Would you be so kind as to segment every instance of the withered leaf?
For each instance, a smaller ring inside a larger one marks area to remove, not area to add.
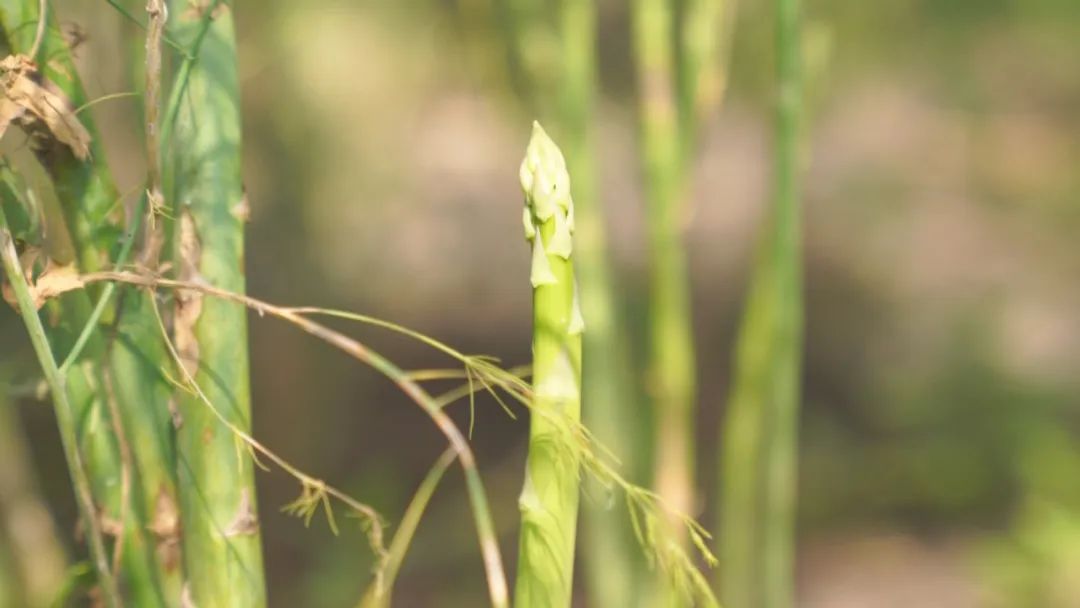
[[[30,288],[31,295],[36,308],[40,309],[47,300],[67,292],[84,287],[84,283],[74,264],[70,264],[62,266],[54,265],[50,263],[49,267],[45,271]]]
[[[16,54],[5,57],[0,63],[0,86],[3,90],[3,95],[0,99],[0,138],[12,122],[17,122],[30,132],[40,132],[42,123],[49,135],[58,142],[66,145],[79,160],[86,160],[89,156],[90,135],[73,112],[72,104],[56,85],[42,75],[33,60],[26,55]]]

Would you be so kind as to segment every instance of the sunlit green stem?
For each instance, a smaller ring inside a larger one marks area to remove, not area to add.
[[[529,451],[523,490],[519,499],[522,520],[515,604],[518,608],[557,608],[570,606],[579,493],[579,447],[573,436],[573,428],[580,420],[581,340],[584,327],[578,305],[572,260],[574,212],[565,162],[559,149],[536,122],[521,171],[522,185],[526,195],[524,226],[533,249],[531,279],[534,290],[533,377],[534,396],[531,411]]]
[[[183,63],[174,87],[185,86],[173,125],[167,110],[164,122],[173,130],[164,152],[167,187],[164,194],[175,219],[176,266],[181,278],[198,280],[239,294],[245,291],[244,252],[244,195],[241,177],[241,127],[232,8],[203,9],[214,18],[206,31],[204,15],[185,0],[169,1],[169,35],[185,48],[201,43],[196,64]],[[178,483],[187,596],[201,608],[265,605],[266,599],[252,459],[225,425],[195,395],[179,394],[177,414]],[[238,304],[180,292],[174,325],[178,350],[210,403],[218,404],[228,421],[248,433],[251,428],[246,313]]]
[[[733,385],[722,442],[721,509],[719,532],[721,571],[720,592],[726,605],[753,608],[788,608],[793,605],[793,588],[798,407],[802,333],[802,295],[798,190],[801,93],[799,0],[776,0],[777,90],[775,170],[775,193],[759,245],[738,341]]]

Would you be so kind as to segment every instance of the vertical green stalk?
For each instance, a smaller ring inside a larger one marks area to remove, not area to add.
[[[162,125],[172,138],[164,144],[168,184],[166,198],[175,218],[176,265],[181,279],[202,281],[239,294],[245,291],[244,252],[245,199],[241,179],[241,126],[233,17],[230,5],[219,3],[201,42],[197,62],[191,64],[173,125]],[[203,608],[265,605],[265,589],[252,459],[224,424],[194,395],[179,394],[177,442],[182,531],[187,594],[193,604]],[[232,423],[245,430],[251,429],[246,313],[240,304],[180,291],[174,324],[176,343],[184,362],[207,396]],[[189,50],[203,33],[203,15],[185,0],[169,0],[170,36]]]
[[[634,464],[627,460],[635,454],[633,418],[627,387],[630,382],[624,337],[621,331],[612,283],[601,203],[597,195],[593,126],[594,102],[596,87],[596,0],[562,0],[559,17],[563,74],[559,90],[562,140],[569,172],[574,177],[571,189],[575,207],[574,262],[581,291],[582,316],[589,319],[589,331],[582,336],[583,358],[590,363],[582,369],[582,399],[588,406],[583,413],[586,423],[601,443],[613,451],[628,468]],[[631,526],[624,513],[601,498],[585,504],[584,553],[590,603],[599,607],[626,608],[634,604],[634,546],[627,532]]]
[[[0,208],[0,256],[7,279],[15,295],[20,313],[26,326],[36,355],[41,366],[51,393],[63,448],[83,526],[86,534],[103,601],[109,608],[121,605],[119,590],[111,568],[109,553],[105,545],[90,480],[80,447],[77,416],[84,413],[73,405],[69,398],[67,379],[62,375],[55,362],[44,327],[34,303],[20,265],[5,215]]]
[[[774,198],[759,246],[737,346],[733,391],[730,398],[721,451],[721,511],[719,530],[722,598],[726,605],[753,608],[787,608],[793,605],[793,576],[799,386],[801,369],[802,313],[798,178],[802,93],[800,70],[799,0],[776,0],[777,90]]]
[[[527,239],[532,243],[531,283],[534,289],[533,384],[529,449],[524,486],[519,502],[522,520],[515,604],[518,608],[551,608],[570,607],[579,491],[579,448],[573,433],[580,419],[581,341],[584,326],[579,307],[572,260],[574,213],[569,177],[561,151],[536,122],[521,170],[521,183],[526,196],[523,220]]]
[[[646,193],[651,282],[649,288],[649,380],[655,408],[656,448],[654,483],[658,493],[678,512],[690,513],[694,502],[694,436],[692,431],[695,391],[695,362],[690,304],[690,285],[683,241],[683,172],[680,137],[673,76],[672,9],[670,0],[636,0],[634,4],[633,27],[640,93],[641,135]],[[672,525],[671,532],[676,535],[683,534],[682,528]]]
[[[165,357],[157,332],[156,323],[145,293],[129,288],[114,298],[115,285],[104,288],[98,304],[109,327],[91,327],[86,354],[70,355],[75,335],[87,331],[89,302],[85,293],[68,294],[62,304],[68,343],[54,340],[54,347],[67,358],[61,370],[84,375],[75,364],[85,359],[98,370],[89,389],[96,394],[96,402],[114,404],[123,434],[108,442],[119,442],[129,461],[124,463],[118,446],[90,448],[114,464],[96,468],[110,471],[114,480],[103,483],[116,496],[104,502],[119,505],[121,467],[128,467],[131,501],[125,523],[124,569],[131,596],[142,604],[178,606],[180,574],[176,552],[175,461],[167,404],[172,389],[159,370]],[[76,251],[77,262],[83,273],[103,270],[113,264],[124,264],[140,219],[137,212],[125,230],[122,202],[110,172],[102,141],[89,112],[83,112],[78,116],[91,135],[89,160],[80,161],[64,148],[49,149],[37,154],[51,177]],[[60,88],[76,108],[88,102],[72,58],[52,19],[52,26],[43,41],[41,56],[50,58],[41,66],[46,76]],[[38,0],[0,0],[8,47],[22,50],[30,46],[34,29],[21,25],[37,20]],[[110,516],[119,519],[119,506],[110,509]],[[74,403],[88,402],[73,395]]]
[[[64,549],[57,537],[51,515],[36,486],[26,442],[20,431],[13,403],[7,401],[7,385],[0,379],[0,539],[6,538],[11,549],[7,564],[13,591],[17,580],[22,601],[11,603],[37,608],[44,608],[52,603],[63,582],[67,560]],[[0,606],[5,604],[0,591]]]
[[[680,41],[680,110],[684,151],[688,154],[693,150],[699,125],[717,109],[725,94],[729,77],[728,59],[731,51],[737,0],[685,0]]]

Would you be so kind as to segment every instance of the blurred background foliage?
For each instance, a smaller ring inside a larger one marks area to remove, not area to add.
[[[800,484],[799,599],[803,606],[1080,606],[1080,246],[1080,3],[1070,0],[900,0],[881,2],[817,0],[806,3],[810,162],[805,183],[806,326]],[[554,86],[542,76],[557,59],[557,42],[535,27],[518,54],[508,47],[511,26],[502,0],[254,0],[237,2],[247,184],[252,209],[247,256],[249,292],[276,303],[332,305],[390,318],[472,352],[493,354],[511,366],[529,361],[528,250],[521,241],[517,164],[533,117],[550,111],[532,88]],[[699,367],[699,477],[708,497],[696,514],[711,523],[717,429],[728,390],[731,350],[758,220],[768,194],[772,46],[767,2],[740,2],[728,102],[703,135],[693,167],[692,216],[688,222]],[[285,325],[254,318],[251,327],[255,431],[263,442],[395,518],[444,444],[425,416],[390,385]],[[627,2],[599,1],[598,181],[636,360],[642,359],[645,259]],[[371,560],[361,531],[350,528],[336,538],[321,524],[307,529],[276,511],[295,496],[289,479],[261,473],[258,480],[272,606],[348,606],[358,598]],[[474,606],[484,601],[484,581],[460,477],[454,472],[438,491],[405,565],[394,597],[400,606]],[[50,411],[38,402],[25,333],[10,308],[0,308],[0,363],[14,379],[40,482],[61,528],[70,529],[76,516]],[[141,43],[142,32],[102,2],[55,2],[65,27],[86,37],[75,51],[91,97],[141,87],[137,65],[116,60]],[[527,426],[482,399],[474,439],[507,557],[513,555]],[[138,188],[144,175],[136,99],[117,99],[93,107],[122,191]],[[441,366],[439,358],[407,341],[372,332],[364,338],[406,367]],[[540,1],[525,4],[537,24],[554,18]],[[5,151],[22,145],[9,135]]]

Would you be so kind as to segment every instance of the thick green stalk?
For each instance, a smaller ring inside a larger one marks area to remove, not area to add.
[[[524,226],[532,247],[531,282],[534,288],[533,381],[529,450],[524,487],[518,502],[522,519],[515,605],[519,608],[568,608],[571,598],[579,490],[579,448],[572,431],[580,420],[581,335],[584,330],[571,258],[574,211],[568,174],[561,151],[536,122],[521,170],[521,182],[525,193]]]
[[[164,193],[175,217],[176,266],[182,279],[199,280],[236,293],[245,292],[244,251],[245,200],[241,179],[241,130],[235,42],[231,7],[218,8],[200,46],[198,61],[191,67],[165,152],[166,181],[174,185]],[[193,604],[201,608],[266,605],[252,457],[238,445],[231,431],[196,396],[178,395],[177,449],[186,588]],[[186,365],[207,396],[235,426],[249,432],[251,428],[246,312],[239,304],[180,291],[174,326],[176,344]],[[170,37],[190,49],[203,29],[202,15],[185,0],[170,0]]]
[[[44,608],[52,603],[64,579],[67,560],[64,549],[57,536],[50,512],[36,486],[26,440],[20,431],[14,405],[7,401],[7,385],[0,380],[0,539],[6,537],[10,550],[8,570],[12,587],[17,580],[22,601],[17,603],[34,608]],[[5,603],[0,597],[0,607]]]
[[[85,414],[69,400],[68,379],[61,375],[51,350],[44,326],[40,318],[21,268],[4,213],[0,209],[0,254],[7,279],[15,295],[20,313],[26,326],[34,349],[51,392],[62,444],[83,526],[85,530],[103,601],[110,607],[121,606],[119,591],[111,569],[109,554],[105,545],[91,484],[80,446],[77,416]]]
[[[85,464],[94,503],[101,519],[123,526],[122,546],[116,548],[122,558],[122,571],[109,574],[123,580],[126,595],[141,605],[155,606],[162,602],[159,582],[153,568],[153,553],[137,511],[128,500],[139,487],[130,466],[131,459],[117,421],[115,396],[109,388],[109,378],[102,363],[105,351],[99,333],[95,331],[90,334],[81,353],[62,368],[57,366],[57,375],[64,379],[65,401],[72,408],[77,448]],[[89,321],[91,315],[89,299],[85,291],[79,290],[45,304],[52,322],[43,328],[49,341],[50,353],[70,352],[78,333]],[[0,193],[11,207],[21,204],[20,194],[13,189],[14,179],[6,179],[0,189]],[[66,228],[61,220],[51,223],[45,230],[56,238],[65,238]]]
[[[130,289],[114,298],[115,286],[103,287],[93,316],[87,316],[86,293],[65,295],[63,313],[69,333],[81,337],[63,347],[54,340],[58,353],[66,356],[62,370],[79,373],[73,364],[85,357],[100,369],[90,389],[97,393],[98,402],[112,402],[119,414],[119,440],[128,457],[132,501],[124,522],[126,543],[124,568],[131,595],[143,605],[179,605],[180,570],[176,553],[176,518],[175,461],[167,404],[172,389],[159,370],[165,358],[145,293]],[[78,116],[91,135],[89,160],[80,161],[64,148],[54,147],[38,155],[51,177],[73,242],[80,271],[91,272],[127,262],[141,214],[137,211],[125,229],[121,200],[111,174],[101,139],[88,111]],[[46,76],[60,88],[76,108],[88,101],[65,41],[52,30],[43,40],[41,56],[50,58],[42,67]],[[20,25],[37,18],[38,0],[0,0],[10,48],[29,48],[34,29]],[[116,452],[111,466],[114,478],[120,476],[122,454]],[[120,482],[104,484],[113,493],[120,492]],[[95,450],[107,459],[109,450],[103,446]],[[97,326],[100,318],[110,322],[109,328]],[[119,505],[119,495],[105,501]]]
[[[695,393],[695,362],[690,304],[690,285],[683,241],[683,165],[673,75],[672,8],[669,0],[635,0],[633,22],[641,107],[641,135],[646,192],[651,281],[649,286],[650,384],[655,406],[656,448],[654,483],[657,491],[676,512],[691,513],[694,508],[694,436],[692,431]],[[682,528],[673,525],[671,530],[674,535],[682,534]]]
[[[777,90],[775,170],[775,193],[760,244],[738,341],[733,385],[722,442],[721,512],[719,528],[722,597],[726,605],[753,608],[787,608],[793,605],[793,583],[799,382],[801,370],[802,313],[798,178],[801,104],[799,0],[776,0]]]
[[[575,209],[574,262],[581,293],[582,316],[589,319],[589,331],[582,336],[583,357],[588,363],[582,370],[582,401],[589,406],[582,412],[586,422],[599,441],[617,455],[625,467],[632,469],[635,464],[629,460],[635,453],[632,401],[627,389],[630,382],[625,337],[621,331],[612,282],[601,203],[597,195],[593,127],[594,102],[596,87],[596,0],[561,0],[560,21],[563,75],[559,89],[562,140],[569,172],[573,176],[572,191]],[[634,605],[635,555],[628,518],[615,501],[599,495],[598,500],[586,501],[584,509],[585,522],[583,546],[590,604],[598,607],[625,608]]]

